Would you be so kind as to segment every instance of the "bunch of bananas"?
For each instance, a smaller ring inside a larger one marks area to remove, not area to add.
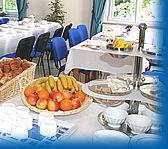
[[[56,81],[52,75],[51,75],[48,77],[42,77],[36,80],[35,85],[34,83],[34,87],[35,89],[38,84],[43,84],[41,85],[45,86],[46,89],[50,94],[52,90],[56,90],[57,92],[57,90],[62,92],[64,89],[68,89],[69,90],[73,93],[76,91],[79,91],[79,87],[77,82],[75,78],[73,76],[69,76],[61,74],[60,74],[57,80]]]
[[[124,40],[117,38],[115,38],[115,40],[112,46],[112,47],[119,48],[132,48],[133,47],[133,43],[128,43],[124,42]]]

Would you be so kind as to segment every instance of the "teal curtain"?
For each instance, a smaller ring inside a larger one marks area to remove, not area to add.
[[[100,32],[101,30],[101,23],[105,10],[108,0],[93,0],[93,4],[92,17],[91,26],[90,35],[91,37],[96,34]]]
[[[27,17],[27,8],[28,8],[27,4],[27,0],[16,0],[17,4],[18,12],[18,17],[19,21],[20,21]]]

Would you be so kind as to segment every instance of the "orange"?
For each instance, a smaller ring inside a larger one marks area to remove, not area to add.
[[[26,97],[27,97],[35,92],[35,91],[34,87],[29,86],[25,88],[24,93]]]
[[[73,106],[72,101],[68,99],[65,99],[61,101],[60,105],[60,109],[64,111],[68,111],[72,110]]]
[[[81,91],[79,91],[75,93],[75,98],[79,98],[81,102],[85,101],[85,97],[86,95]]]
[[[49,97],[49,93],[45,90],[42,90],[38,92],[38,97],[41,99],[46,99],[46,101]]]

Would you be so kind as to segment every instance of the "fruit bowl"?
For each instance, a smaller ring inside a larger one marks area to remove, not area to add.
[[[68,111],[65,111],[59,110],[55,112],[56,111],[49,111],[54,115],[69,115],[81,112],[82,111],[88,107],[92,102],[93,101],[92,97],[91,97],[87,95],[86,96],[85,101],[83,101],[81,107],[79,108]],[[30,83],[23,87],[21,84],[21,81],[25,80],[24,79],[28,80],[25,78],[22,78],[19,83],[21,87],[21,95],[23,104],[26,106],[31,110],[38,113],[44,112],[48,112],[48,110],[47,109],[43,110],[40,109],[35,106],[30,105],[27,101],[27,98],[24,93],[26,87],[29,86],[34,86],[35,83],[37,79],[32,81],[30,81]],[[77,82],[79,87],[79,90],[81,90],[83,84],[81,82]],[[53,78],[56,80],[59,78]]]

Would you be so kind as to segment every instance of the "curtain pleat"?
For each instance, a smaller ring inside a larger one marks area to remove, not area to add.
[[[102,20],[105,10],[107,3],[108,0],[93,0],[93,4],[92,17],[91,26],[90,35],[91,37],[100,32],[101,30],[101,24]]]
[[[27,17],[27,8],[28,8],[27,4],[27,0],[16,0],[17,4],[18,12],[18,17],[19,21],[20,21]]]

